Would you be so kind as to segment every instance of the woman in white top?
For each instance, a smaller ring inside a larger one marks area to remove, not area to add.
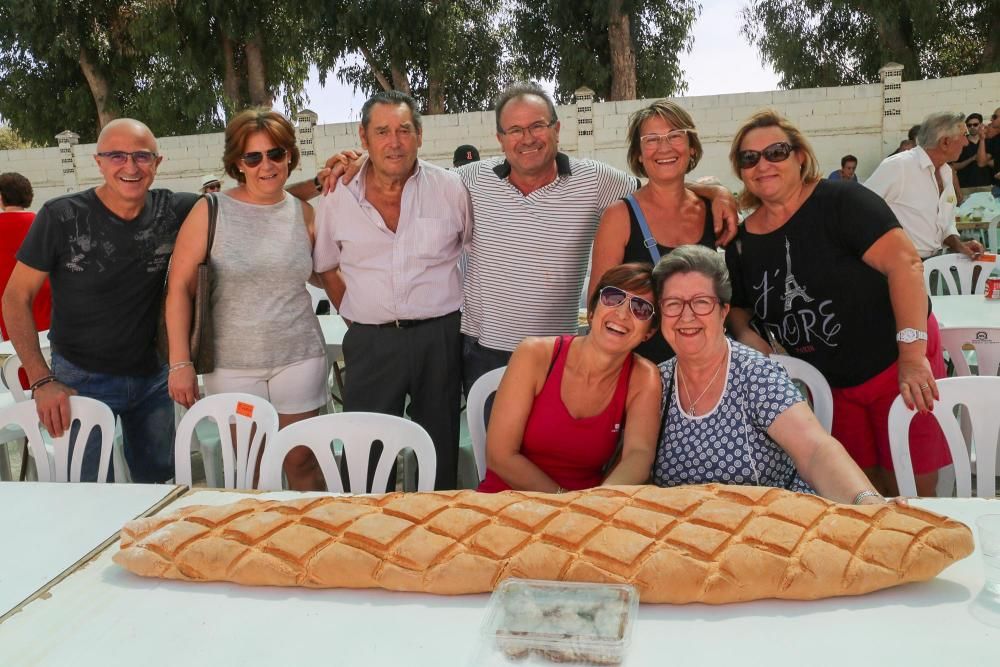
[[[219,194],[216,230],[211,253],[213,280],[210,291],[214,332],[215,371],[204,376],[206,393],[245,392],[266,398],[278,410],[280,427],[317,415],[328,399],[327,368],[323,338],[305,284],[312,274],[312,249],[315,241],[313,208],[286,193],[283,186],[300,159],[292,126],[282,115],[266,109],[250,109],[236,116],[225,129],[225,172],[239,184]],[[208,202],[198,201],[178,234],[168,281],[167,318],[170,364],[168,386],[172,399],[188,408],[198,399],[198,385],[188,343],[199,264],[207,256]],[[290,487],[297,490],[323,489],[322,476],[312,453],[304,447],[293,449],[284,463]]]

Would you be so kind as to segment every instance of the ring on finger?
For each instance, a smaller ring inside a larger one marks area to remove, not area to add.
[[[930,388],[930,385],[927,383],[922,383],[924,384],[920,384],[919,386],[921,390],[925,390]]]

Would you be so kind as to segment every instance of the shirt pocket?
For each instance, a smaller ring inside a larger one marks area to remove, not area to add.
[[[443,259],[455,253],[455,247],[459,242],[459,231],[452,218],[438,218],[424,217],[416,219],[412,245],[415,256],[427,259]]]

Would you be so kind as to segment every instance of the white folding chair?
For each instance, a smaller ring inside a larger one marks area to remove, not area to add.
[[[949,253],[924,260],[924,273],[925,287],[931,295],[931,281],[932,273],[938,272],[941,281],[947,289],[949,295],[961,295],[979,293],[985,286],[985,281],[994,265],[993,261],[973,261],[958,253]],[[977,276],[975,274],[976,267],[980,268]],[[957,283],[952,271],[957,275]]]
[[[955,372],[958,376],[981,375],[987,376],[1000,374],[1000,328],[985,327],[981,328],[960,328],[942,327],[940,330],[942,345],[947,352],[955,368]],[[977,372],[973,373],[969,358],[963,349],[964,345],[970,345],[974,348],[975,365]],[[998,397],[998,406],[1000,406],[1000,397]]]
[[[115,428],[115,418],[111,409],[99,401],[84,397],[70,396],[71,426],[61,437],[50,437],[50,444],[43,439],[35,402],[31,400],[16,403],[0,413],[0,425],[5,426],[13,424],[25,433],[31,454],[36,462],[38,482],[79,482],[85,446],[93,429],[99,428],[101,433],[100,454],[97,481],[102,483],[106,481],[110,461]],[[70,460],[71,437],[74,430],[78,431],[72,446],[72,460]]]
[[[485,477],[487,468],[486,463],[486,436],[485,405],[489,397],[495,393],[498,388],[506,368],[502,367],[484,374],[474,383],[469,392],[467,403],[467,413],[469,428],[476,465],[480,483]]]
[[[436,472],[436,454],[433,442],[425,430],[416,423],[400,417],[376,413],[352,412],[322,415],[291,424],[278,432],[274,440],[265,445],[258,488],[269,490],[282,490],[283,463],[289,451],[297,446],[305,446],[312,450],[325,477],[328,491],[343,493],[343,487],[332,447],[333,440],[339,440],[343,445],[343,455],[346,459],[349,483],[353,493],[365,492],[370,451],[375,440],[382,442],[383,450],[372,481],[372,489],[385,489],[392,469],[401,450],[409,448],[415,452],[418,466],[418,491],[433,491]]]
[[[996,494],[996,467],[998,440],[1000,436],[1000,410],[997,405],[1000,394],[1000,376],[948,377],[937,382],[941,400],[935,402],[932,412],[937,419],[946,437],[953,461],[958,497],[971,497],[972,460],[954,409],[961,404],[971,419],[975,455],[977,496],[981,498],[994,498]],[[909,445],[909,425],[916,412],[907,409],[901,397],[897,397],[889,412],[889,432],[890,448],[900,493],[905,496],[916,496],[916,487]]]
[[[177,427],[175,443],[175,481],[180,484],[192,485],[191,456],[192,446],[200,446],[196,428],[201,420],[213,420],[218,428],[223,470],[221,483],[224,488],[253,489],[253,476],[264,439],[268,445],[274,440],[278,431],[278,414],[272,405],[265,399],[245,393],[223,393],[200,398],[186,413]],[[209,474],[210,461],[213,457],[203,449],[202,455],[206,468],[206,479],[210,484],[217,483],[218,473]],[[231,425],[235,426],[235,445]]]
[[[808,390],[812,403],[812,409],[820,423],[828,433],[832,431],[833,404],[832,391],[824,376],[812,365],[800,359],[785,355],[772,354],[769,358],[782,364],[792,379],[802,382]]]

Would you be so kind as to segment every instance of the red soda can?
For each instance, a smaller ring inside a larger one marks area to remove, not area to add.
[[[985,294],[985,299],[1000,300],[1000,277],[990,277],[986,279]]]

